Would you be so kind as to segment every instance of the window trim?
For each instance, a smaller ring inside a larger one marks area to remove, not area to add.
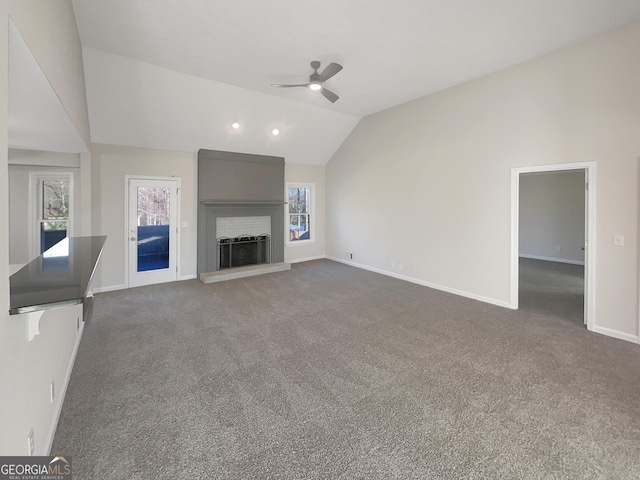
[[[315,237],[316,223],[315,219],[316,215],[315,202],[315,184],[307,182],[286,182],[285,189],[285,197],[286,201],[285,208],[285,246],[301,246],[315,243]],[[310,207],[309,211],[310,221],[310,238],[305,240],[300,240],[290,241],[290,222],[289,201],[289,188],[307,188],[310,192]]]

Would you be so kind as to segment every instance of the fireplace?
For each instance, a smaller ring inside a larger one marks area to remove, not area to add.
[[[217,240],[217,270],[239,267],[243,266],[270,263],[270,235],[266,234],[262,234],[257,236],[249,235],[241,235],[233,238],[225,237],[219,237]]]
[[[268,215],[236,215],[234,216],[220,216],[216,218],[216,270],[226,269],[250,265],[257,265],[271,262],[271,229],[272,217]]]
[[[200,274],[252,264],[284,262],[284,202],[227,202],[207,201],[201,203],[200,225],[204,227],[201,232],[201,250],[198,258]],[[239,258],[233,259],[234,250]],[[252,245],[245,247],[245,242]],[[255,253],[248,252],[255,249]]]
[[[198,219],[198,273],[200,277],[225,270],[225,274],[233,274],[234,267],[253,265],[260,271],[273,270],[280,264],[284,263],[285,224],[284,179],[284,158],[206,150],[199,150],[198,155],[198,196],[199,200]],[[249,269],[240,269],[239,274]]]

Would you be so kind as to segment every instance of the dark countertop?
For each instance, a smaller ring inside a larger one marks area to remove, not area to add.
[[[10,315],[56,307],[62,305],[83,303],[86,294],[106,240],[106,236],[92,236],[90,237],[70,237],[63,240],[32,261],[10,277]]]

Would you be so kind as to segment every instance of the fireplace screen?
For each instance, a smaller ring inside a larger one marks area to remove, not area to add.
[[[219,237],[217,240],[217,264],[218,270],[257,264],[270,263],[271,252],[270,251],[270,237],[267,233],[255,236],[251,235],[241,235],[233,238],[225,237]]]

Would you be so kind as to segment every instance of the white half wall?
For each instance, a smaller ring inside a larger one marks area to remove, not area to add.
[[[18,393],[11,391],[22,371],[15,371],[18,366],[17,359],[11,357],[8,350],[17,339],[12,332],[12,326],[8,313],[10,304],[9,297],[10,288],[9,277],[9,233],[8,228],[2,228],[0,232],[0,384],[4,393],[0,397],[0,409],[3,413],[0,417],[0,455],[19,454],[25,454],[25,450],[19,450],[17,446],[17,435],[22,433],[22,421],[14,421],[11,411]],[[1,108],[0,113],[0,192],[6,192],[0,196],[0,225],[9,226],[8,174],[8,125],[7,108]],[[0,105],[6,106],[8,102],[8,74],[9,0],[0,0]]]
[[[177,72],[135,60],[84,47],[84,60],[92,141],[98,143],[194,152],[205,149],[285,157],[287,162],[325,165],[359,120],[358,117]],[[233,121],[240,122],[240,128],[236,130],[231,127]],[[277,127],[281,133],[274,137],[270,132]]]
[[[0,397],[0,455],[28,455],[27,436],[33,428],[36,455],[43,455],[47,453],[63,397],[64,387],[69,377],[75,352],[80,336],[77,330],[77,308],[61,309],[47,313],[38,336],[28,342],[26,322],[22,316],[9,316],[9,231],[0,228],[0,383],[2,390]],[[79,41],[70,0],[61,0],[54,2],[21,2],[0,0],[0,105],[8,105],[8,26],[10,13],[44,73],[50,80],[64,107],[83,138],[88,139],[88,126],[83,82],[77,72],[82,73],[81,61]],[[8,169],[8,130],[7,111],[5,107],[0,114],[0,193],[0,224],[9,226]],[[49,399],[51,381],[56,383],[57,396],[53,403]]]
[[[597,207],[595,306],[594,326],[625,334],[629,338],[638,338],[638,161],[640,146],[640,22],[545,56],[364,118],[327,165],[327,256],[345,259],[345,252],[353,252],[353,262],[367,267],[403,275],[431,285],[508,305],[510,300],[511,167],[580,162],[597,162]],[[625,247],[616,247],[611,240],[614,234],[625,235]]]
[[[179,228],[180,240],[178,279],[187,277],[194,278],[196,274],[197,232],[197,153],[178,152],[98,144],[92,144],[92,202],[93,206],[92,231],[94,235],[108,235],[100,263],[96,271],[93,282],[94,290],[103,291],[124,288],[125,282],[125,256],[126,223],[125,207],[126,203],[125,176],[130,175],[168,177],[175,176],[181,179],[181,199],[180,222],[187,222],[188,226]]]
[[[312,212],[315,217],[314,225],[315,229],[315,233],[314,240],[310,242],[294,243],[291,244],[285,243],[285,262],[295,263],[296,262],[320,258],[325,257],[325,231],[326,215],[325,211],[326,199],[325,167],[290,163],[285,163],[285,184],[288,182],[309,183],[313,184],[315,188],[314,196],[315,206],[312,206]],[[285,239],[288,238],[289,233],[288,210],[285,204]]]
[[[585,172],[581,170],[573,171],[530,173],[520,173],[519,189],[520,199],[519,236],[519,253],[522,256],[584,265],[585,219]]]

